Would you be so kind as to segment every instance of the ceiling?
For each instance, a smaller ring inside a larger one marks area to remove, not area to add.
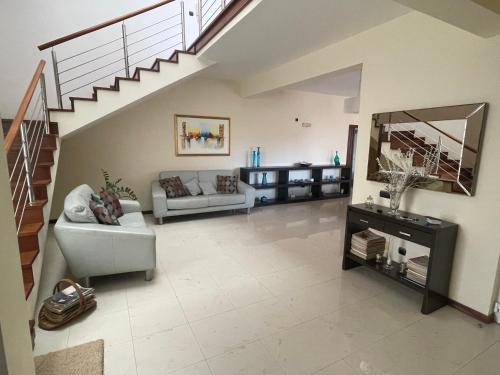
[[[210,72],[211,76],[224,79],[242,79],[304,55],[320,48],[339,41],[400,16],[408,13],[411,9],[390,0],[262,0],[254,9],[216,42],[203,51],[202,56],[217,62]]]
[[[493,37],[500,34],[500,0],[399,0],[393,0],[401,4],[446,22],[477,35],[486,38]]]
[[[359,94],[361,79],[361,66],[357,66],[349,69],[345,69],[320,76],[288,86],[287,89],[299,91],[311,92],[332,95],[347,97],[357,97]]]

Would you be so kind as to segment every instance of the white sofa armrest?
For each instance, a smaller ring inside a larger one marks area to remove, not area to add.
[[[160,186],[159,181],[156,180],[152,182],[152,191],[153,213],[155,218],[164,218],[167,214],[167,200],[166,191]]]
[[[136,212],[140,212],[142,211],[141,204],[136,200],[132,200],[120,199],[120,204],[122,208],[124,214]]]
[[[254,207],[255,201],[256,192],[255,188],[254,188],[247,184],[241,181],[238,181],[238,187],[237,185],[238,192],[246,194],[245,195],[245,204],[249,207]]]

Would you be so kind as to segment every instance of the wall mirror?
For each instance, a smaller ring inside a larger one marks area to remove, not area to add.
[[[383,180],[378,172],[377,156],[382,161],[387,158],[414,148],[413,165],[418,167],[427,152],[434,151],[439,153],[439,159],[431,183],[425,185],[425,189],[473,196],[477,179],[480,151],[486,118],[487,108],[487,103],[471,104],[373,114],[372,120],[367,180],[379,181]]]

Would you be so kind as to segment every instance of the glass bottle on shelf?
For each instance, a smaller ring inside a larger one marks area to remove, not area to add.
[[[261,165],[261,154],[260,147],[257,147],[257,155],[256,160],[257,158],[256,167],[260,167]]]
[[[338,153],[338,151],[336,151],[334,159],[334,164],[337,166],[341,165],[340,164],[340,157]]]
[[[262,185],[267,185],[267,172],[263,172],[262,179]]]

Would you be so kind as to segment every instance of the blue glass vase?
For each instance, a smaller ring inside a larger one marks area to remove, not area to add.
[[[257,158],[256,156],[257,161],[256,166],[259,167],[261,166],[261,156],[260,147],[257,147]]]
[[[256,167],[258,166],[257,163],[257,151],[253,150],[255,151],[252,151],[252,167]]]
[[[267,183],[267,172],[264,172],[262,178],[262,185],[266,185]]]

